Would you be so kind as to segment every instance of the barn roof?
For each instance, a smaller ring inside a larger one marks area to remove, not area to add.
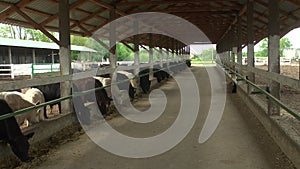
[[[183,18],[197,26],[207,37],[212,43],[217,44],[227,35],[236,33],[237,17],[241,15],[242,25],[242,34],[243,44],[246,44],[247,26],[246,19],[247,21],[247,0],[69,0],[70,6],[70,26],[72,34],[84,36],[90,36],[110,21],[109,16],[110,10],[114,9],[117,18],[120,17],[142,12],[159,12],[171,14]],[[58,0],[2,0],[0,3],[0,22],[19,25],[32,28],[49,30],[54,31],[58,31]],[[282,36],[294,28],[300,26],[300,0],[279,0],[280,14],[280,32]],[[268,0],[249,0],[254,2],[254,23],[255,41],[259,41],[268,35]],[[170,48],[169,40],[165,38],[162,43],[160,36],[154,35],[155,46],[160,46]],[[146,34],[141,37],[141,44],[147,45],[150,37]],[[182,31],[180,24],[172,29],[176,31]],[[165,24],[172,24],[172,21],[164,21]],[[133,40],[129,38],[123,41],[133,42]],[[153,22],[160,19],[154,17]],[[124,32],[128,25],[124,24]],[[104,31],[103,38],[107,37]]]
[[[4,38],[0,38],[0,46],[10,46],[19,47],[32,48],[47,49],[51,49],[58,50],[59,48],[59,46],[55,43],[51,43],[35,41],[27,40],[10,39]],[[96,51],[92,49],[85,47],[86,46],[81,46],[71,45],[71,50],[74,51],[87,52],[91,52],[95,53]]]

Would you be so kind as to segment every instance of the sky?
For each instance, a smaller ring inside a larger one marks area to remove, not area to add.
[[[292,44],[292,48],[300,48],[300,28],[297,28],[291,31],[283,37],[289,38],[289,40],[290,40]]]
[[[289,39],[292,45],[292,48],[300,48],[300,28],[297,28],[291,31],[287,34],[284,37]],[[192,45],[191,50],[192,53],[198,54],[202,52],[202,50],[205,50],[216,46],[214,45]],[[255,51],[259,51],[260,50],[259,47],[260,43],[258,43],[255,47]],[[247,47],[245,47],[244,49],[243,47],[243,52],[247,52]]]

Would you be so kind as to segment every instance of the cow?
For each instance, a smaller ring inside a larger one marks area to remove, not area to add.
[[[56,84],[51,84],[39,86],[35,86],[32,88],[36,88],[40,90],[43,94],[45,99],[45,102],[47,102],[57,99],[59,99],[61,95],[60,88],[60,83],[54,83]],[[46,111],[47,113],[46,109],[46,105],[44,108],[44,116],[47,120],[48,117]],[[61,102],[58,103],[59,112],[61,113]],[[51,111],[53,107],[56,103],[52,104],[50,104],[51,109]]]
[[[191,60],[189,59],[186,60],[186,65],[189,67],[191,67]]]
[[[27,162],[31,159],[28,154],[29,146],[30,146],[28,140],[29,138],[33,136],[33,133],[30,134],[26,136],[23,135],[21,131],[15,118],[13,117],[8,118],[3,120],[0,120],[0,140],[2,140],[6,142],[10,145],[11,149],[16,156],[23,162]],[[6,101],[2,99],[0,99],[0,106],[1,108],[0,115],[4,115],[10,113],[14,112],[13,111]]]
[[[131,99],[134,99],[136,90],[138,86],[137,83],[137,81],[135,77],[132,73],[125,71],[117,71],[117,75],[116,79],[118,83],[117,85],[120,91],[121,90],[127,90]]]
[[[93,77],[93,78],[100,81],[105,88],[105,89],[107,93],[110,98],[112,97],[111,92],[111,86],[110,86],[112,81],[110,77],[109,79],[106,75],[105,77],[100,76],[97,76]]]
[[[149,76],[150,70],[151,69],[147,68],[139,72],[140,80],[140,86],[142,90],[144,93],[148,93],[150,89],[151,83],[150,79],[149,81],[150,74]]]
[[[30,102],[25,94],[19,92],[13,91],[15,92],[1,92],[0,95],[0,99],[5,100],[12,110],[15,111],[30,107],[37,105],[40,102],[34,103]],[[32,109],[34,110],[30,110],[25,113],[20,114],[16,116],[17,123],[20,125],[22,125],[26,119],[27,121],[28,119],[29,123],[37,123],[41,120],[43,120],[41,113],[42,112],[38,109],[39,110]]]
[[[28,89],[25,93],[25,99],[31,102],[32,103],[44,103],[45,101],[44,95],[43,94],[39,89],[35,88],[32,88]],[[43,109],[39,109],[39,115],[37,120],[40,121],[44,121],[45,119],[44,113],[44,109],[42,108]]]
[[[103,116],[107,115],[109,110],[111,99],[112,98],[109,98],[105,89],[100,89],[93,92],[91,92],[73,99],[74,105],[75,103],[78,109],[79,107],[79,116],[83,116],[87,121],[87,123],[89,122],[88,117],[89,119],[89,110],[88,112],[86,107],[85,109],[83,103],[90,102],[96,102]],[[87,78],[73,81],[73,92],[80,92],[97,88],[99,88],[103,87],[102,83],[98,80],[91,77],[92,78]]]

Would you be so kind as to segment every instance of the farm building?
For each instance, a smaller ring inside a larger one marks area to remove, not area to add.
[[[0,38],[0,64],[13,64],[44,63],[59,63],[59,47],[56,43],[38,42],[39,41],[22,40],[12,39]],[[71,45],[71,50],[74,51],[91,53],[95,53],[96,51],[92,49],[83,46],[79,46]]]

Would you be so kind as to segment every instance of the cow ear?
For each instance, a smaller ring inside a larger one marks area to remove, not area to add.
[[[25,138],[28,140],[34,136],[34,132],[31,133],[27,134],[26,133]]]

